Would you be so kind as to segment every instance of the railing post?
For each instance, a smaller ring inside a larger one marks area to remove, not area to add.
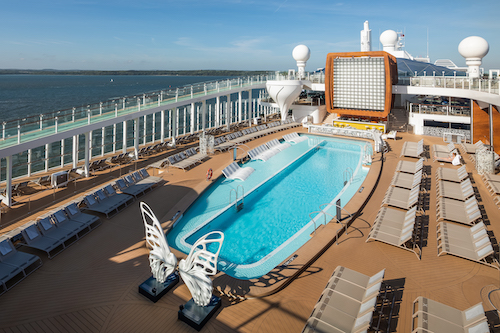
[[[191,98],[193,98],[193,88],[192,84],[190,88],[191,94]]]
[[[87,110],[88,120],[88,124],[92,123],[91,122],[91,115],[90,106],[89,104]]]
[[[5,130],[6,124],[5,120],[2,124],[2,140],[5,140]]]
[[[55,133],[58,133],[58,117],[55,117]]]
[[[18,120],[18,144],[22,143],[21,142],[21,126]]]
[[[40,130],[43,130],[43,114],[41,114],[40,117]]]
[[[115,117],[119,116],[118,115],[118,110],[117,103],[115,103]]]
[[[77,108],[73,107],[72,112],[72,122],[75,122],[75,113],[76,109]]]
[[[102,107],[103,103],[101,101],[100,104],[100,112],[99,110],[100,113],[98,114],[102,115]]]

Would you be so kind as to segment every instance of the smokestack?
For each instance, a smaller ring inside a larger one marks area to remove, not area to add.
[[[361,32],[361,52],[364,52],[371,51],[371,31],[369,28],[369,23],[370,22],[366,21],[364,23],[364,28]]]

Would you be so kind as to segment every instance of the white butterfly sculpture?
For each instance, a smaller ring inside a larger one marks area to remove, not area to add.
[[[216,274],[217,270],[217,260],[224,238],[224,234],[218,231],[214,231],[205,235],[196,241],[191,250],[187,258],[179,260],[178,270],[182,279],[186,284],[193,297],[194,302],[201,306],[205,306],[209,304],[212,294],[212,280],[207,276]],[[161,225],[149,206],[145,203],[141,201],[140,206],[143,219],[146,230],[146,242],[151,248],[149,256],[150,265],[153,276],[158,282],[163,283],[169,275],[175,271],[177,264],[177,259],[170,250],[168,245]],[[208,251],[207,246],[213,243],[218,243],[218,247],[216,253]],[[213,235],[219,235],[219,238],[213,238]]]

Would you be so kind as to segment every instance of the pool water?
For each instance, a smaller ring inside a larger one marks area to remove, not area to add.
[[[366,143],[359,141],[308,136],[309,140],[297,144],[279,153],[267,161],[251,161],[242,167],[251,166],[256,170],[244,181],[230,181],[223,177],[203,193],[184,215],[182,219],[167,236],[169,244],[182,251],[187,253],[196,240],[210,231],[218,230],[224,232],[225,237],[219,258],[219,269],[234,277],[250,279],[264,275],[289,256],[310,239],[310,235],[315,229],[308,214],[318,210],[321,204],[335,202],[340,196],[344,206],[359,187],[366,175],[367,170],[361,167],[361,159]],[[347,169],[354,171],[354,183],[344,189],[344,172]],[[240,198],[245,194],[241,209],[235,209],[235,194],[237,190]],[[331,207],[328,213],[335,214],[335,207]],[[323,222],[323,218],[318,218],[316,225]]]

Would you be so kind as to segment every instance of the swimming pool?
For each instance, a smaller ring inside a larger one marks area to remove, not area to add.
[[[357,190],[368,172],[361,165],[362,155],[368,142],[308,135],[308,140],[293,145],[265,162],[259,161],[252,161],[244,165],[256,169],[245,181],[230,181],[222,177],[211,186],[194,202],[174,228],[168,233],[167,238],[170,245],[186,253],[198,238],[215,229],[224,232],[225,238],[219,257],[219,269],[236,278],[248,279],[262,276],[279,264],[310,239],[310,235],[314,229],[314,225],[309,216],[311,212],[318,211],[321,204],[334,202],[340,197],[344,206]],[[343,174],[346,169],[353,170],[353,180],[350,185],[345,187]],[[235,192],[242,198],[244,192],[243,206],[238,211],[235,207]],[[328,209],[330,214],[334,214],[335,207]],[[318,218],[317,226],[322,222],[323,218]]]

